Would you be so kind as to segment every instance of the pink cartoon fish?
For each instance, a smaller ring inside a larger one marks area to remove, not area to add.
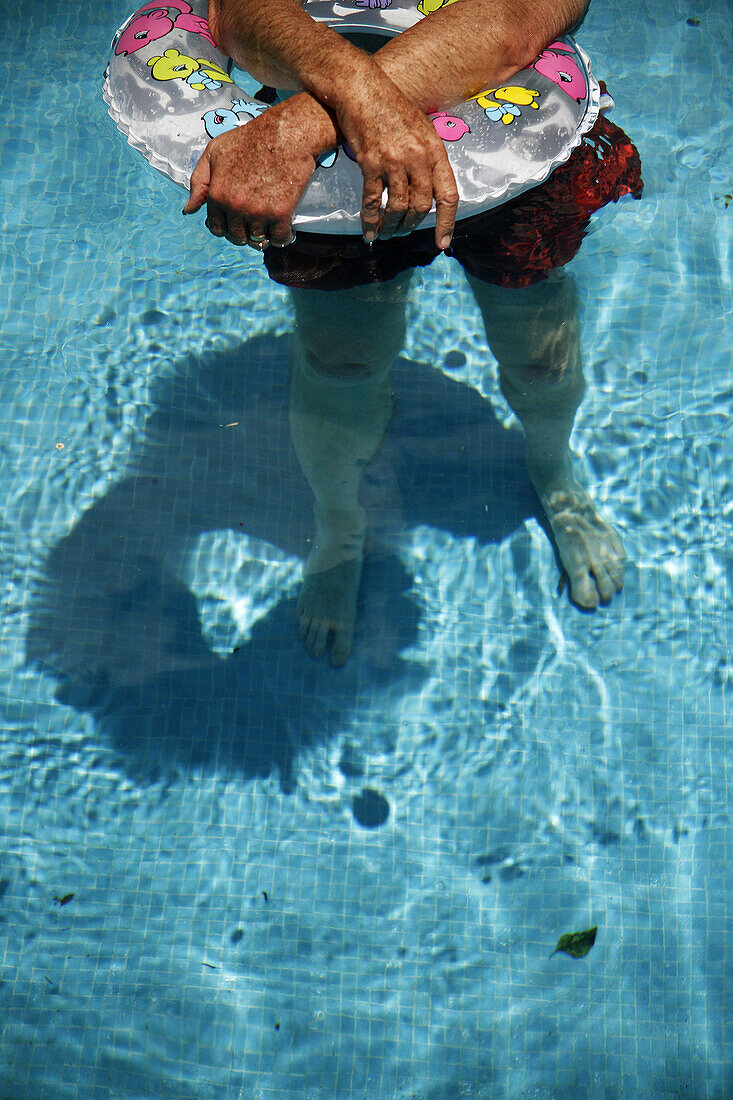
[[[174,28],[202,36],[216,48],[216,44],[211,36],[207,21],[201,16],[194,14],[188,0],[170,0],[166,3],[159,0],[151,0],[135,13],[116,43],[115,51],[116,55],[125,55],[133,53],[147,44],[165,36]]]
[[[437,112],[429,116],[439,137],[445,141],[458,141],[465,133],[470,132],[470,128],[464,120],[457,116],[450,115],[445,112]]]
[[[559,41],[555,41],[542,52],[533,64],[534,69],[555,83],[572,98],[580,102],[586,97],[586,81],[574,58],[573,48]]]

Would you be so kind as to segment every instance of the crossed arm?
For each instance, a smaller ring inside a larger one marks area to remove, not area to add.
[[[390,41],[371,57],[324,25],[314,21],[296,0],[209,0],[209,24],[221,49],[263,83],[298,91],[245,126],[212,140],[192,175],[187,214],[207,203],[210,231],[240,245],[259,235],[278,245],[291,240],[294,211],[322,153],[348,140],[363,174],[362,227],[366,240],[408,232],[436,205],[436,245],[444,249],[450,242],[459,196],[443,144],[426,113],[447,109],[488,87],[500,86],[583,17],[588,0],[461,0],[440,9]],[[386,209],[380,210],[384,188],[388,196]]]

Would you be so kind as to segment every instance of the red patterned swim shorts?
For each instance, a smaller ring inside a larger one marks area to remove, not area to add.
[[[602,115],[566,163],[558,167],[545,182],[501,206],[457,223],[448,255],[454,256],[468,273],[484,281],[509,288],[527,287],[546,278],[549,272],[568,263],[578,251],[593,213],[627,194],[640,199],[643,190],[640,156],[626,133]],[[293,287],[336,291],[391,279],[407,269],[430,264],[438,254],[433,229],[425,229],[367,246],[360,236],[300,233],[293,245],[283,249],[270,248],[263,254],[269,274],[275,281]]]

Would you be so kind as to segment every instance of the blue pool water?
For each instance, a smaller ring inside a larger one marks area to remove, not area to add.
[[[311,530],[311,498],[288,433],[288,297],[264,277],[257,255],[214,242],[197,219],[181,219],[182,195],[127,149],[106,116],[99,85],[109,39],[132,5],[26,1],[22,16],[2,13],[2,373],[0,377],[3,614],[0,629],[0,1097],[4,1100],[79,1098],[426,1100],[722,1100],[733,1095],[730,761],[725,732],[732,674],[729,655],[731,292],[733,34],[728,0],[596,0],[580,38],[616,97],[615,119],[632,134],[644,158],[645,198],[603,210],[571,267],[579,288],[586,392],[571,441],[580,474],[629,554],[624,591],[605,610],[583,614],[558,589],[559,571],[522,464],[522,437],[500,394],[475,305],[456,267],[443,257],[412,283],[405,350],[394,371],[395,415],[362,488],[371,523],[354,654],[341,671],[307,657],[294,631],[294,607]],[[598,926],[587,957],[551,954],[561,934]]]

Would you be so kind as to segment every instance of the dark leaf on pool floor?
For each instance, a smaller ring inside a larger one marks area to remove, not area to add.
[[[558,941],[557,945],[550,957],[553,957],[555,953],[560,952],[566,953],[576,958],[584,957],[589,952],[595,941],[597,930],[597,925],[587,930],[562,935]]]

